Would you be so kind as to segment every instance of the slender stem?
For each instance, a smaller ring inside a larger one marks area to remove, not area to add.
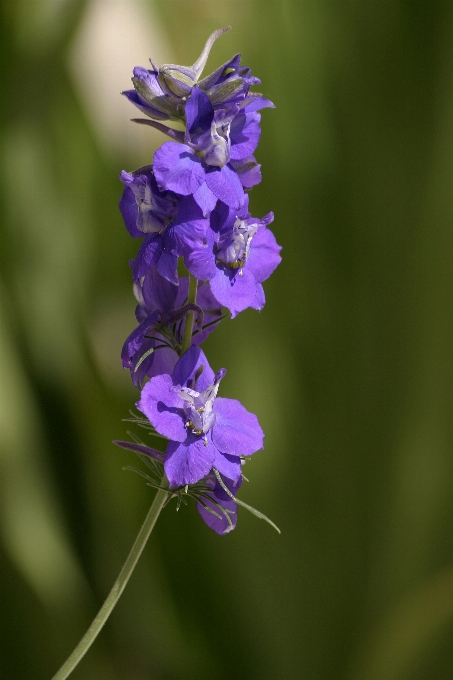
[[[103,605],[88,630],[72,653],[60,669],[51,680],[65,680],[77,665],[91,645],[104,625],[125,587],[135,567],[167,498],[168,492],[163,489],[158,489],[152,505],[120,573],[113,587]]]
[[[186,316],[186,318],[183,339],[181,346],[181,355],[189,349],[192,337],[193,328],[194,322],[194,312],[189,312]],[[189,274],[188,304],[196,304],[197,294],[198,281],[193,275]]]

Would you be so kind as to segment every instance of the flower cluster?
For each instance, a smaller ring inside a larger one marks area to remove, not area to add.
[[[280,248],[268,226],[273,220],[272,212],[259,219],[249,213],[248,191],[261,181],[261,170],[254,156],[260,135],[260,109],[274,106],[269,100],[249,89],[260,82],[236,55],[205,78],[200,78],[214,41],[228,28],[213,32],[196,62],[190,67],[171,64],[133,69],[133,89],[123,93],[146,117],[133,120],[156,128],[170,138],[155,153],[152,164],[120,175],[124,188],[119,207],[131,237],[143,239],[131,266],[138,324],[123,344],[122,365],[130,370],[133,383],[142,390],[137,407],[146,418],[139,420],[155,434],[169,441],[164,455],[140,443],[117,442],[155,464],[163,464],[171,495],[196,497],[199,511],[206,524],[221,535],[235,527],[238,501],[236,494],[242,481],[242,467],[246,458],[262,448],[264,435],[256,417],[235,400],[217,396],[225,368],[214,374],[200,345],[224,316],[221,309],[227,308],[232,318],[249,307],[260,311],[266,303],[262,284],[280,263]],[[184,131],[165,124],[176,120],[184,126]],[[183,262],[189,276],[178,274]]]

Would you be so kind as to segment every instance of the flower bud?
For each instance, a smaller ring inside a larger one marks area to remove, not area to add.
[[[213,44],[218,37],[231,28],[225,27],[214,32],[209,36],[201,54],[194,64],[190,67],[171,64],[162,65],[159,69],[159,82],[163,90],[170,96],[183,97],[189,97],[193,87],[197,82],[204,68]]]
[[[173,119],[180,119],[183,114],[183,109],[181,109],[177,101],[167,95],[166,91],[162,88],[159,81],[157,72],[145,69],[141,67],[134,67],[132,82],[134,86],[134,90],[126,91],[122,93],[141,110],[152,119],[163,120],[170,118]]]
[[[159,83],[164,91],[171,96],[184,97],[188,97],[191,93],[192,88],[196,81],[196,74],[193,68],[170,64],[164,64],[159,69]]]

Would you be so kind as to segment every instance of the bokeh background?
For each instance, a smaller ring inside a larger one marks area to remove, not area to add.
[[[139,477],[121,469],[136,462],[133,454],[113,447],[110,440],[126,437],[128,412],[138,397],[118,358],[122,342],[135,323],[128,261],[138,248],[124,228],[117,206],[121,191],[118,174],[149,162],[163,136],[128,122],[137,113],[118,92],[129,87],[132,67],[146,62],[193,64],[210,32],[226,24],[234,27],[215,44],[207,67],[211,70],[240,50],[277,108],[264,111],[258,156],[265,179],[250,195],[254,215],[275,211],[274,231],[283,248],[283,263],[266,285],[267,305],[261,314],[250,310],[223,324],[205,344],[213,368],[228,367],[221,394],[239,399],[261,419],[267,447],[248,464],[241,497],[270,516],[282,529],[281,535],[241,509],[237,531],[223,538],[208,531],[193,506],[164,511],[124,595],[92,649],[71,677],[75,680],[424,680],[451,680],[453,671],[453,4],[446,0],[17,0],[3,3],[0,41],[2,92],[1,125],[1,425],[0,678],[48,680],[80,639],[109,591],[150,504],[152,492]]]

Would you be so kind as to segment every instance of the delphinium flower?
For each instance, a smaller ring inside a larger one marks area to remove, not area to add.
[[[248,211],[248,196],[246,196],[240,210],[234,210],[220,202],[210,216],[210,224],[204,239],[199,239],[186,260],[186,265],[190,273],[198,279],[207,280],[213,295],[220,304],[228,308],[233,318],[238,313],[249,307],[260,310],[264,307],[265,299],[262,283],[269,277],[281,261],[280,249],[273,234],[266,226],[274,220],[273,212],[260,219],[252,217]]]
[[[221,380],[227,372],[223,368],[214,375],[202,350],[194,345],[184,353],[175,366],[172,373],[155,376],[145,385],[137,406],[145,414],[156,431],[169,440],[165,456],[164,469],[171,488],[196,483],[211,472],[214,467],[230,480],[237,483],[241,476],[241,457],[248,456],[263,448],[264,434],[255,415],[251,414],[236,400],[217,397]]]
[[[247,172],[237,173],[231,162],[236,162],[241,169],[246,163],[253,167],[257,164],[253,156],[259,140],[260,132],[259,121],[261,116],[255,111],[247,111],[247,106],[241,108],[235,103],[231,108],[214,110],[207,95],[195,85],[185,107],[187,129],[183,140],[166,142],[154,153],[154,172],[159,186],[163,189],[171,190],[180,195],[192,195],[202,209],[205,216],[209,214],[219,200],[238,210],[244,199],[243,183],[248,188],[259,181],[260,175]]]
[[[226,368],[212,369],[200,345],[228,314],[233,318],[248,307],[260,311],[266,303],[262,284],[280,263],[280,248],[268,226],[273,220],[273,212],[256,219],[249,211],[249,190],[261,181],[261,169],[254,156],[261,134],[259,110],[274,106],[266,97],[250,90],[260,82],[236,55],[207,76],[201,77],[213,44],[229,27],[211,33],[201,54],[192,66],[168,65],[134,68],[132,81],[134,88],[123,93],[147,118],[133,121],[154,127],[170,138],[155,151],[152,163],[132,171],[122,171],[120,177],[124,186],[119,208],[130,236],[142,239],[136,257],[130,262],[138,326],[132,329],[120,352],[124,369],[129,369],[134,386],[141,390],[136,406],[139,412],[128,419],[165,444],[155,449],[132,433],[133,442],[115,441],[117,445],[136,453],[146,468],[131,468],[157,490],[152,506],[115,585],[87,633],[53,680],[65,680],[93,642],[123,590],[163,507],[175,498],[178,508],[192,498],[200,515],[208,527],[223,537],[236,527],[239,505],[278,528],[266,517],[237,497],[244,477],[242,469],[252,455],[263,448],[264,434],[256,416],[238,401],[221,395],[221,384]],[[173,121],[183,125],[184,130],[171,126]]]

